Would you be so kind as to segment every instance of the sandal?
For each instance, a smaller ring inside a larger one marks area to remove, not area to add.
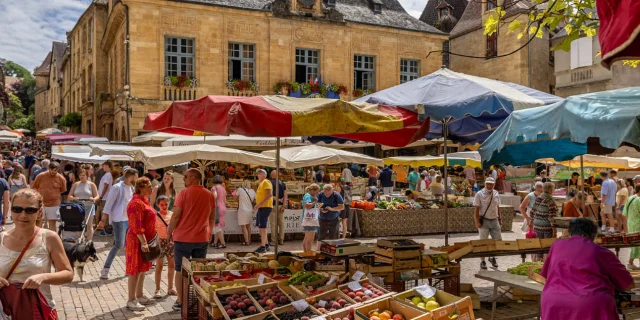
[[[153,298],[155,299],[159,299],[162,298],[161,290],[156,290]]]
[[[214,248],[218,249],[225,249],[227,247],[226,244],[218,244],[217,247]]]
[[[244,246],[250,246],[251,244],[251,242],[242,242],[241,245]]]
[[[219,244],[215,243],[210,243],[209,246],[215,249],[217,249],[219,246]]]
[[[167,295],[174,296],[178,295],[177,294],[176,290],[172,288],[173,289],[169,289],[167,293]]]

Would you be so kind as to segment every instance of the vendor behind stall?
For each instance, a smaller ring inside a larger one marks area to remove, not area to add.
[[[541,297],[541,319],[552,319],[575,320],[589,319],[610,320],[619,319],[613,290],[628,290],[634,287],[634,280],[612,251],[596,244],[593,242],[597,234],[597,227],[590,219],[582,218],[575,218],[570,222],[569,231],[571,238],[557,240],[552,246],[540,274],[547,279]]]

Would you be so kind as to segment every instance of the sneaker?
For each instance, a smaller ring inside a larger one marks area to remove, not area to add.
[[[616,233],[616,230],[614,228],[610,228],[609,231],[609,233],[614,234]]]
[[[263,246],[261,246],[254,251],[256,253],[265,253],[267,251],[265,247]]]
[[[154,303],[153,301],[145,296],[144,296],[137,298],[137,301],[142,305],[150,305]]]
[[[104,280],[108,280],[109,270],[109,268],[103,268],[100,274],[100,279]]]
[[[176,311],[180,312],[181,310],[182,305],[181,304],[179,301],[177,301],[173,304],[172,308],[175,312]]]
[[[498,265],[495,257],[491,257],[488,259],[492,266],[492,267],[497,269],[498,267]]]
[[[633,264],[627,264],[627,269],[630,270],[639,270],[640,268],[636,266]]]
[[[480,268],[483,270],[487,270],[487,266],[486,261],[481,261]]]
[[[606,230],[606,225],[602,225],[601,230],[603,232],[607,231]]]
[[[144,311],[146,308],[136,300],[132,301],[128,301],[127,304],[127,309],[131,310],[132,311]]]
[[[266,251],[271,251],[271,245],[269,244],[267,244],[265,248]]]

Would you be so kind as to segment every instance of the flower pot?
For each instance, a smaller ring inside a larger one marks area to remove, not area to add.
[[[336,92],[331,91],[327,91],[327,98],[332,99],[340,99],[340,97],[338,93]]]
[[[290,97],[300,98],[301,96],[301,91],[299,90],[297,91],[290,91]]]

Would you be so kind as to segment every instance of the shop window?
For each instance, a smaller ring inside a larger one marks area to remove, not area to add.
[[[255,45],[251,44],[233,43],[228,43],[228,80],[240,80],[255,81]]]

